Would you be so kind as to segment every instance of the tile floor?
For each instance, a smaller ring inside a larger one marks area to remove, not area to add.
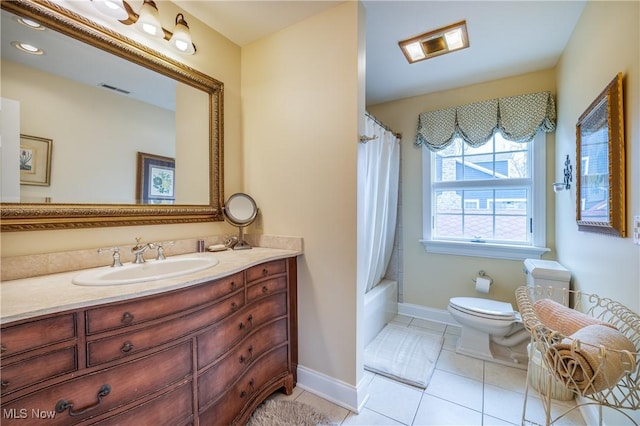
[[[431,381],[426,389],[417,388],[365,371],[365,380],[370,380],[369,397],[363,410],[357,414],[309,392],[296,388],[293,395],[275,394],[271,397],[294,400],[309,404],[321,411],[338,425],[411,425],[462,425],[466,426],[509,425],[520,425],[526,378],[526,370],[480,360],[455,353],[455,344],[460,332],[460,328],[399,315],[393,322],[443,333],[445,339]],[[544,425],[544,413],[541,402],[530,388],[526,419]],[[555,424],[586,425],[578,409],[573,410]],[[572,402],[555,402],[553,412],[557,415],[573,406]]]

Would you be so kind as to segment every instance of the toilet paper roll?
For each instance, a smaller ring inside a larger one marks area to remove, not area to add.
[[[489,293],[491,282],[491,280],[487,278],[481,277],[477,277],[475,281],[475,290],[481,293]]]

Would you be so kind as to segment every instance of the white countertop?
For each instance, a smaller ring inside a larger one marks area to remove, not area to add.
[[[197,253],[195,255],[216,257],[220,263],[210,269],[178,277],[132,284],[103,286],[80,286],[72,283],[73,277],[82,271],[75,271],[7,281],[0,283],[0,325],[40,315],[54,313],[154,294],[185,287],[224,277],[243,270],[254,265],[268,261],[300,255],[301,251],[255,247],[249,250]],[[174,257],[185,257],[194,256],[193,253]]]

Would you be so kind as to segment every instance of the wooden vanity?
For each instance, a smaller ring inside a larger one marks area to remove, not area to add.
[[[296,384],[297,352],[297,283],[296,256],[290,256],[258,263],[227,275],[188,286],[145,296],[131,296],[121,301],[95,304],[3,323],[1,329],[1,404],[3,425],[42,423],[48,425],[92,424],[107,425],[244,425],[257,406],[271,393],[281,388],[289,395]]]

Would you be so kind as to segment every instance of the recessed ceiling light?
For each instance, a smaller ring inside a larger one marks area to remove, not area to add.
[[[41,49],[28,43],[14,41],[10,44],[19,50],[23,52],[36,55],[41,55],[45,52]]]
[[[460,22],[419,35],[399,42],[400,47],[408,61],[412,63],[438,56],[468,47],[469,43],[465,20]]]
[[[38,22],[30,19],[21,17],[16,17],[16,21],[23,25],[24,25],[32,29],[43,31],[46,28]]]

